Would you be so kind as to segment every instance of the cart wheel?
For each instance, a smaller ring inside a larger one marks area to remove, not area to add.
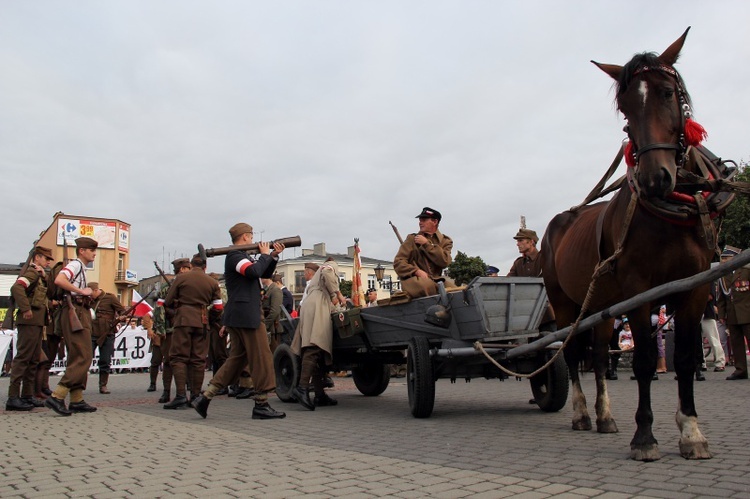
[[[417,418],[426,418],[430,416],[433,410],[435,397],[435,381],[433,373],[432,363],[429,352],[429,343],[426,337],[412,337],[407,352],[407,381],[409,404],[412,415]]]
[[[565,362],[564,358],[561,354],[546,371],[530,378],[532,393],[536,402],[540,409],[546,412],[556,412],[562,409],[565,405],[567,400],[569,387],[569,378],[567,366]]]
[[[273,360],[276,384],[276,393],[279,399],[283,402],[294,402],[291,393],[298,383],[300,375],[300,358],[294,354],[289,346],[285,344],[281,344],[275,349]]]
[[[352,375],[354,383],[358,390],[365,396],[377,396],[383,393],[388,386],[390,378],[390,366],[379,362],[365,362],[352,368]]]

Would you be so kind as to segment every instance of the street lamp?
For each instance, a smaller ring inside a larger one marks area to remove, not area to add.
[[[379,263],[375,269],[374,269],[377,281],[382,283],[384,276],[384,274],[386,269]]]

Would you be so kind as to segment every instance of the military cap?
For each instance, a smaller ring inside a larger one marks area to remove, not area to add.
[[[78,249],[96,249],[98,246],[98,242],[92,238],[86,237],[80,237],[75,240],[75,244]]]
[[[180,269],[186,267],[190,267],[190,260],[187,258],[179,258],[171,262],[175,273],[179,272]]]
[[[89,282],[88,284],[87,282],[87,287],[95,291],[99,290],[99,286],[97,282]]]
[[[233,241],[239,237],[244,234],[253,232],[253,227],[246,223],[237,223],[229,229],[229,233],[232,240]]]
[[[723,252],[721,253],[721,257],[732,257],[738,255],[741,251],[740,249],[733,246],[727,245],[724,248]]]
[[[48,259],[53,260],[54,260],[54,258],[50,249],[42,246],[36,246],[34,250],[34,254],[36,255],[37,254],[43,256]]]
[[[309,269],[315,271],[316,271],[319,269],[319,265],[315,263],[311,262],[307,262],[309,263],[305,263],[304,267],[305,269]]]
[[[513,238],[517,240],[520,239],[530,239],[534,241],[535,244],[539,239],[535,231],[525,228],[521,228],[518,232]]]
[[[486,275],[498,274],[500,269],[494,266],[487,266],[486,271]]]
[[[424,207],[421,213],[414,218],[428,218],[435,219],[441,221],[442,216],[440,212],[428,207]]]

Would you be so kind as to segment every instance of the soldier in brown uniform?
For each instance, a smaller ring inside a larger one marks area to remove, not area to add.
[[[67,364],[65,372],[51,396],[45,401],[45,405],[64,417],[76,412],[93,412],[97,409],[83,401],[83,392],[86,387],[87,379],[93,356],[91,348],[91,327],[90,298],[92,290],[86,286],[86,266],[94,261],[98,244],[96,240],[86,237],[81,237],[75,240],[77,258],[69,262],[60,272],[55,279],[55,285],[65,291],[68,296],[63,303],[61,313],[61,327],[67,350]],[[82,329],[74,332],[70,316],[72,312],[80,322]],[[70,394],[70,405],[66,408],[65,399]]]
[[[514,237],[519,252],[522,255],[516,259],[507,275],[509,276],[530,277],[540,277],[542,273],[542,260],[539,256],[539,252],[536,246],[539,239],[535,231],[522,227]]]
[[[209,326],[209,356],[212,371],[215,376],[228,357],[227,344],[227,337],[221,333],[223,313],[223,311],[211,314]],[[219,281],[219,274],[211,273],[208,275]],[[227,394],[226,387],[219,395]]]
[[[120,316],[125,309],[115,294],[105,292],[99,288],[98,283],[92,282],[87,285],[93,291],[91,296],[94,301],[92,305],[93,314],[92,329],[92,354],[99,347],[98,369],[99,373],[99,393],[104,394],[109,394],[108,381],[111,369],[111,361],[114,350],[115,336]]]
[[[16,343],[17,353],[12,362],[10,373],[10,381],[6,411],[27,411],[35,407],[41,407],[45,404],[34,396],[37,364],[41,355],[44,327],[48,324],[47,289],[44,270],[49,268],[53,260],[50,249],[40,246],[36,246],[30,262],[26,270],[11,287],[11,293],[18,307],[17,324],[18,333]]]
[[[190,366],[190,381],[191,393],[196,397],[202,388],[208,351],[208,340],[207,336],[209,322],[208,307],[212,306],[217,312],[224,309],[218,282],[205,273],[206,261],[196,254],[191,261],[191,270],[177,276],[171,285],[166,298],[165,307],[175,307],[174,329],[170,351],[171,362],[176,388],[176,396],[172,401],[164,405],[164,409],[181,409],[190,407],[186,396],[186,386],[188,379],[188,366]]]
[[[442,216],[438,211],[426,206],[417,217],[419,221],[419,233],[408,235],[400,247],[398,252],[394,259],[394,269],[401,281],[403,291],[412,298],[433,295],[437,293],[436,281],[442,278],[442,272],[452,261],[451,254],[453,243],[451,238],[441,233],[438,229]]]
[[[147,389],[147,392],[152,392],[156,391],[156,383],[163,357],[161,349],[161,343],[162,335],[158,334],[154,331],[154,321],[150,313],[142,316],[142,326],[147,332],[147,336],[150,343],[149,347],[151,355],[151,360],[149,369],[150,383]]]
[[[720,288],[718,300],[719,319],[728,326],[734,362],[735,371],[726,378],[727,380],[748,379],[748,371],[745,341],[750,342],[750,265],[746,265],[723,277],[719,280]],[[721,255],[722,262],[727,261],[740,253],[740,249],[727,245]]]
[[[174,308],[168,308],[164,306],[169,287],[165,287],[160,290],[155,310],[154,319],[154,327],[155,333],[161,336],[161,349],[163,365],[162,381],[163,383],[163,392],[160,398],[158,399],[158,403],[165,403],[170,401],[171,395],[171,387],[173,375],[170,352],[173,334],[173,323],[175,312]],[[190,261],[186,258],[179,258],[172,262],[173,269],[175,276],[190,271]]]
[[[264,288],[262,296],[262,306],[264,317],[264,322],[269,338],[269,346],[272,354],[281,341],[281,335],[283,332],[283,328],[280,323],[281,315],[281,308],[283,305],[283,291],[269,278],[260,279]]]

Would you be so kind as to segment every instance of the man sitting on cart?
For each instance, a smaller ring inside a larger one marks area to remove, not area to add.
[[[401,245],[394,261],[394,269],[401,281],[402,289],[409,297],[414,298],[433,295],[437,294],[437,281],[444,280],[441,273],[452,261],[451,254],[453,243],[451,238],[441,233],[438,229],[442,216],[438,211],[426,206],[417,217],[419,221],[419,232],[415,234],[409,234]]]

